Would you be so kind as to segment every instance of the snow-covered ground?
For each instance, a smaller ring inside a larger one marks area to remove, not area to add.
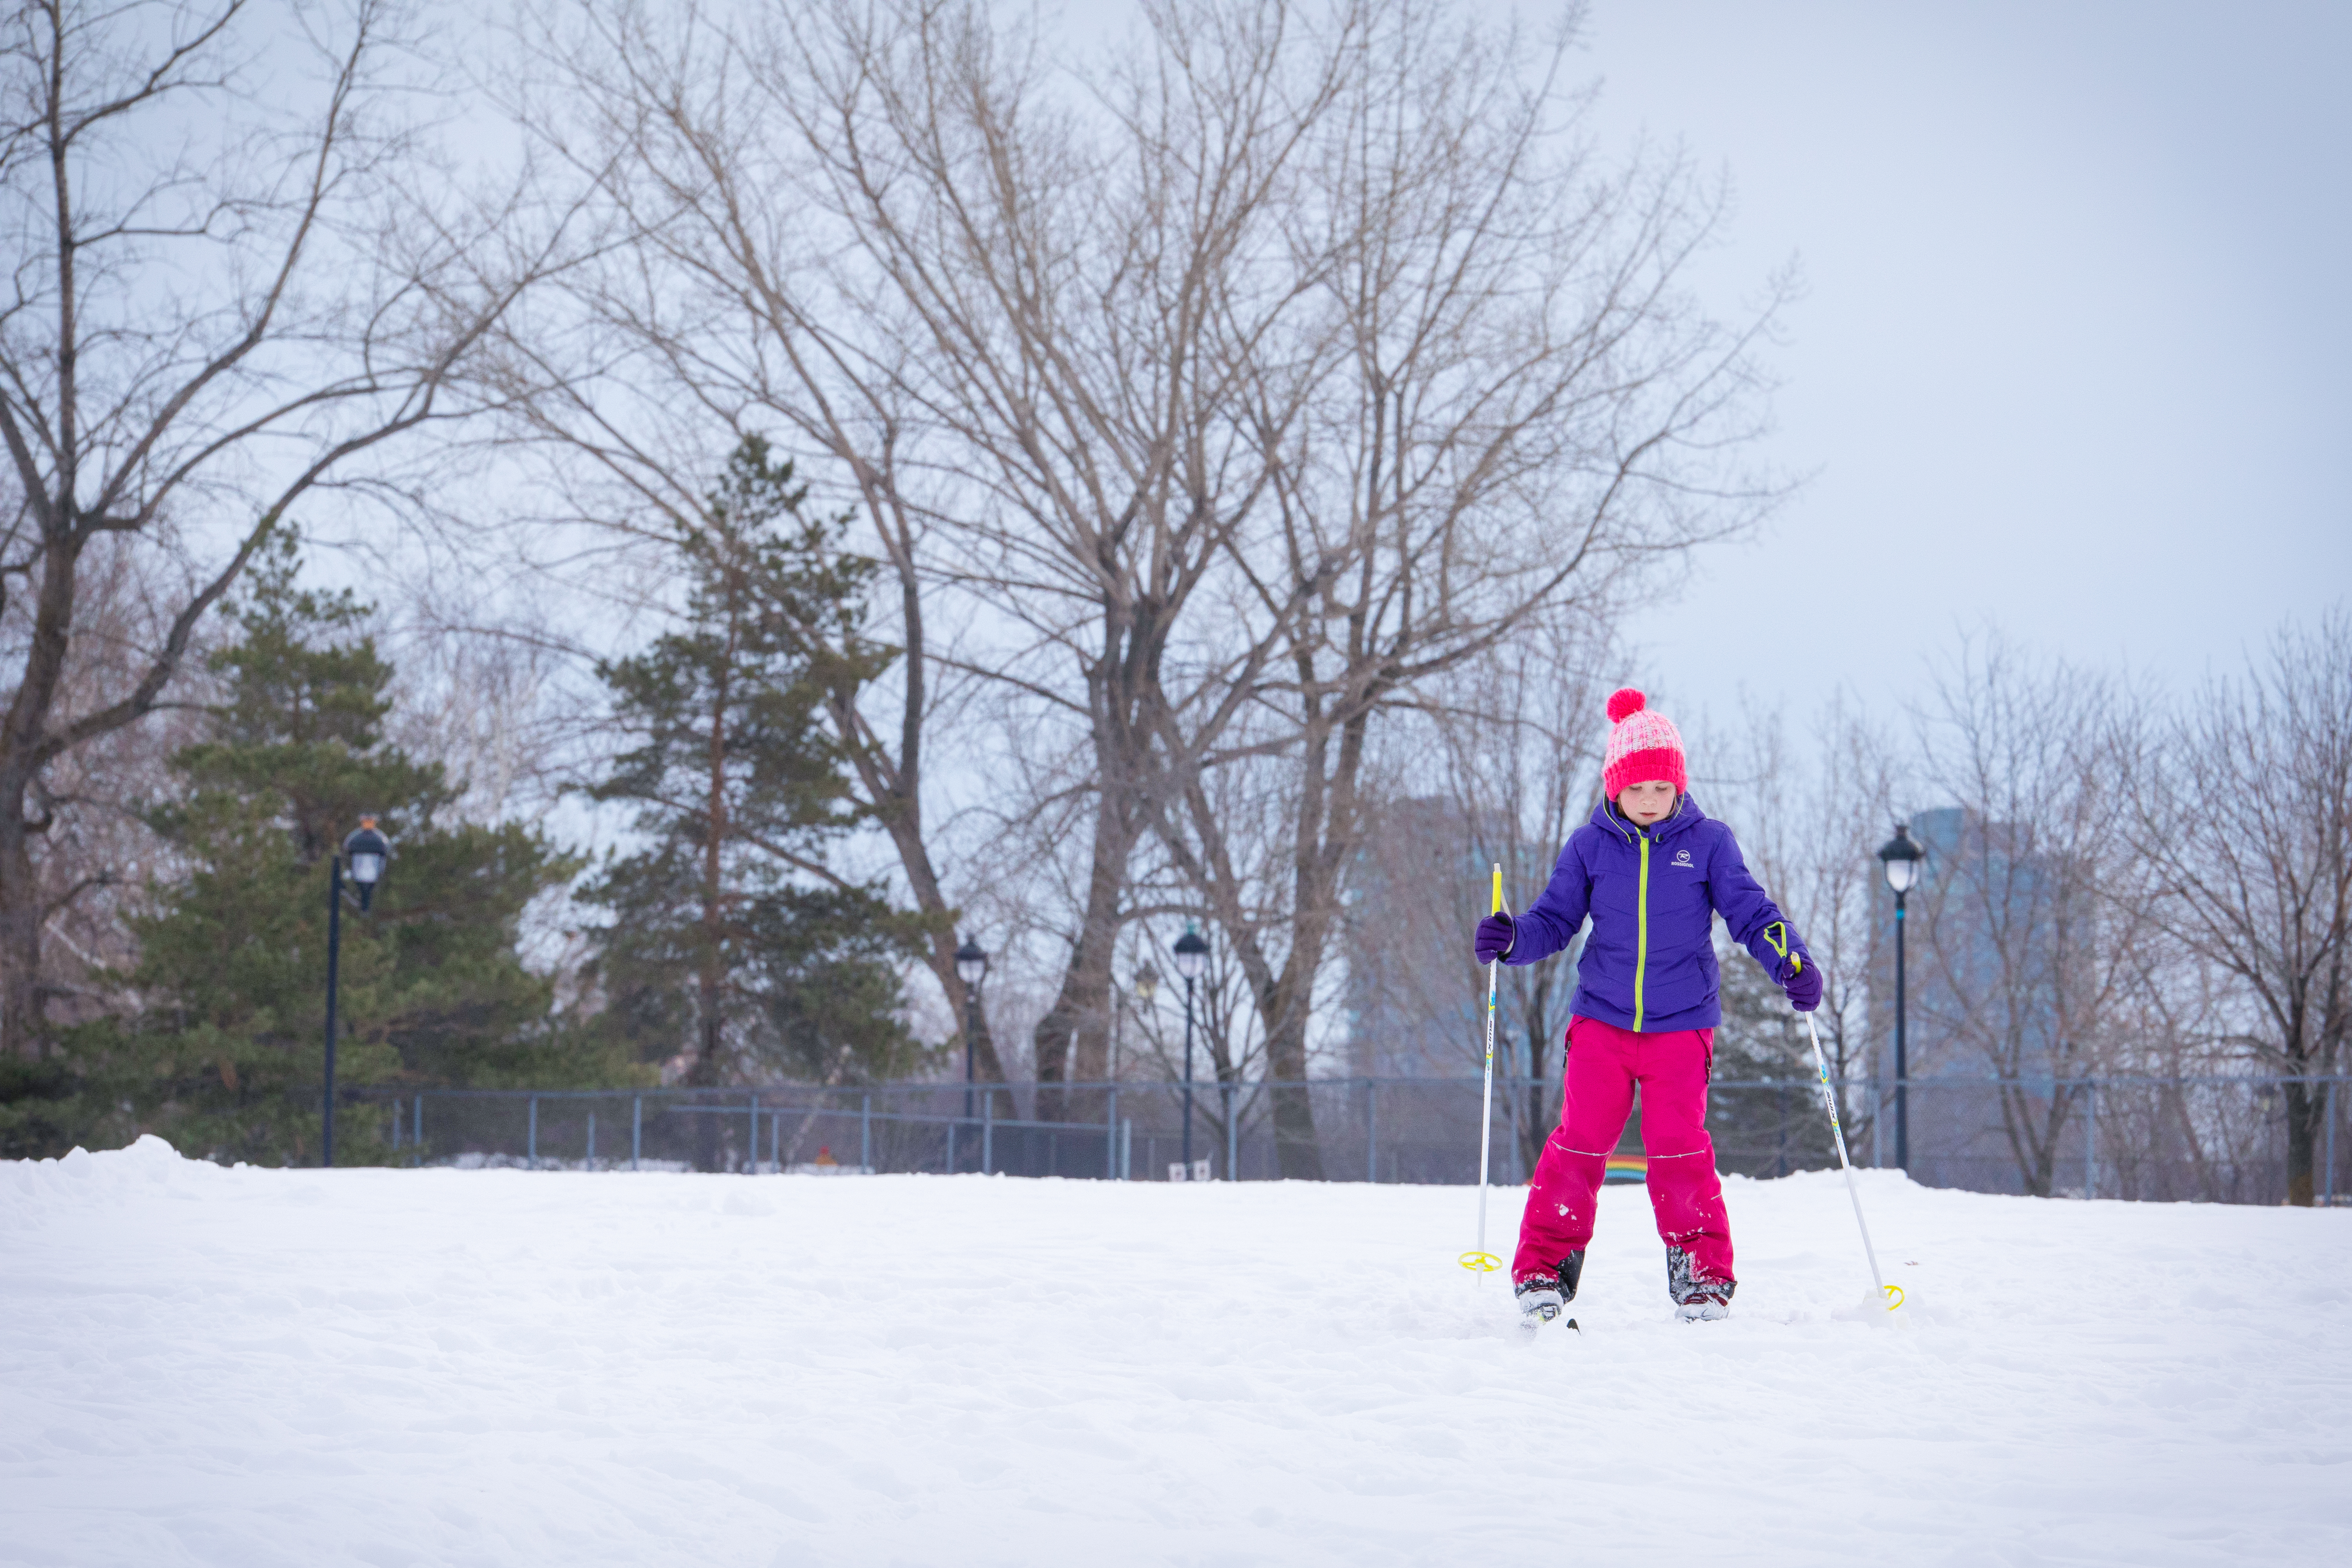
[[[0,1562],[15,1564],[692,1564],[2344,1563],[2352,1561],[2352,1213],[2023,1200],[1919,1189],[1874,1172],[1863,1189],[1883,1257],[1911,1304],[1874,1313],[1845,1194],[1834,1174],[1729,1185],[1742,1282],[1730,1321],[1673,1324],[1643,1193],[1612,1189],[1577,1309],[1586,1332],[1520,1342],[1501,1285],[1458,1269],[1475,1212],[1470,1190],[1274,1184],[1191,1187],[900,1176],[863,1179],[428,1171],[235,1172],[183,1161],[153,1140],[124,1152],[0,1167]],[[1496,1192],[1492,1234],[1508,1237],[1518,1195]]]

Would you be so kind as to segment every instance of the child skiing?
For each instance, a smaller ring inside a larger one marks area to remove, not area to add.
[[[1564,949],[1591,916],[1568,1032],[1563,1113],[1532,1175],[1512,1273],[1517,1300],[1529,1326],[1556,1318],[1577,1289],[1608,1156],[1615,1149],[1641,1085],[1648,1190],[1666,1254],[1669,1291],[1681,1320],[1724,1319],[1736,1286],[1731,1242],[1706,1118],[1715,1026],[1721,1019],[1711,920],[1717,912],[1801,1012],[1819,1006],[1823,979],[1801,941],[1748,869],[1729,827],[1706,817],[1688,795],[1684,743],[1670,720],[1646,708],[1643,693],[1628,688],[1612,695],[1601,803],[1567,841],[1545,891],[1522,913],[1489,915],[1475,930],[1477,962],[1529,964]]]

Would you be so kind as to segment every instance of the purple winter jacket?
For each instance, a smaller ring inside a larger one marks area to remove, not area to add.
[[[1811,955],[1747,868],[1727,826],[1707,818],[1686,793],[1670,815],[1646,829],[1637,828],[1606,799],[1569,839],[1545,891],[1514,921],[1514,941],[1503,962],[1517,965],[1537,962],[1567,947],[1591,914],[1594,926],[1584,948],[1571,1012],[1642,1033],[1711,1028],[1719,1024],[1718,968],[1711,939],[1712,914],[1721,912],[1731,933],[1780,984]]]

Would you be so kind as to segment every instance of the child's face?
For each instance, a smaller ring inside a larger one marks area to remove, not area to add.
[[[1623,790],[1617,798],[1618,807],[1624,816],[1637,826],[1647,826],[1665,816],[1674,807],[1678,793],[1673,783],[1664,780],[1653,780],[1635,784]]]

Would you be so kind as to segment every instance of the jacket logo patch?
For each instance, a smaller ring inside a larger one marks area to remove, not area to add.
[[[1677,868],[1695,868],[1689,849],[1685,848],[1677,852],[1671,865]]]

